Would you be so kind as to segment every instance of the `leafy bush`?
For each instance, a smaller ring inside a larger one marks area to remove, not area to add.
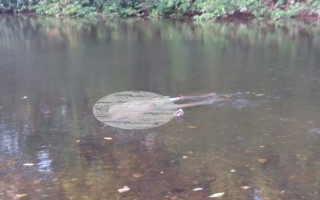
[[[299,2],[292,4],[289,6],[288,6],[286,10],[285,10],[278,8],[273,12],[271,14],[271,18],[276,19],[281,19],[279,18],[285,19],[294,17],[297,13],[298,15],[299,9],[300,11],[300,6]]]
[[[320,1],[318,0],[309,0],[306,5],[310,8],[311,15],[312,14],[318,14],[316,15],[320,16]]]
[[[257,9],[261,6],[261,1],[257,0],[196,0],[194,4],[197,10],[203,14],[198,17],[198,18],[203,19],[207,19],[225,16],[237,12],[251,13]]]
[[[28,6],[36,4],[40,0],[0,0],[0,13],[5,11],[6,8],[11,7],[13,9],[17,10],[17,9],[21,10],[28,9]]]
[[[307,0],[307,5],[309,5],[316,8],[320,8],[320,1],[318,0],[309,0],[308,2]]]
[[[32,9],[36,10],[36,13],[42,15],[55,15],[78,16],[83,16],[92,15],[98,13],[112,14],[115,13],[121,16],[127,17],[134,16],[139,16],[143,13],[158,15],[164,15],[164,16],[173,14],[182,15],[194,15],[196,19],[209,19],[231,15],[237,13],[242,13],[251,14],[257,17],[264,17],[276,19],[283,18],[290,18],[297,15],[302,9],[307,9],[312,13],[320,14],[320,0],[306,0],[306,2],[301,3],[297,0],[292,1],[286,0],[0,0],[0,10],[4,11],[9,6],[13,7],[17,10]]]
[[[53,15],[57,15],[78,16],[84,16],[92,14],[94,14],[97,12],[97,8],[92,6],[91,5],[89,1],[73,1],[53,0],[49,0],[45,2],[44,1],[40,1],[37,5],[33,6],[30,6],[31,9],[35,9],[37,14],[42,15],[49,15],[49,16]]]

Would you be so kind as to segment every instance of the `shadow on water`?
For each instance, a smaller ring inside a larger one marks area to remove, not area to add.
[[[192,23],[162,20],[100,20],[56,18],[30,18],[9,16],[0,18],[0,199],[160,199],[179,199],[202,200],[215,193],[225,192],[224,199],[286,199],[291,200],[316,199],[320,192],[319,130],[320,126],[320,70],[318,65],[320,48],[319,27],[297,23],[288,24],[261,22],[246,24],[234,24]],[[125,131],[103,125],[93,117],[92,108],[95,102],[103,96],[116,92],[129,90],[143,90],[171,96],[204,94],[210,92],[221,94],[235,94],[229,102],[185,109],[185,118],[181,121],[175,120],[154,129],[139,131]],[[121,193],[117,191],[127,185],[131,190]]]

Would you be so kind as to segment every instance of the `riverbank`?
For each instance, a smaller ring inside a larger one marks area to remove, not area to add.
[[[26,14],[30,14],[50,16],[78,16],[82,17],[99,15],[104,16],[135,17],[149,18],[154,17],[187,18],[198,20],[251,20],[257,18],[263,18],[275,20],[284,19],[294,19],[306,21],[320,22],[320,1],[316,0],[263,0],[259,1],[253,0],[175,0],[115,0],[111,1],[101,0],[88,0],[84,1],[64,0],[39,1],[35,0],[28,1],[19,4],[12,0],[0,0],[0,13],[15,14],[13,13]]]

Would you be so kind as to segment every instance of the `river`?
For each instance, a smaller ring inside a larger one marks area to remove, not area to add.
[[[320,30],[319,26],[294,22],[275,22],[255,21],[251,23],[234,23],[192,22],[175,20],[109,19],[105,20],[11,16],[1,16],[0,21],[0,199],[101,200],[203,200],[214,194],[221,195],[220,199],[241,200],[302,200],[317,200],[320,194]],[[143,130],[124,130],[104,125],[93,116],[92,109],[96,101],[109,94],[131,90],[153,92],[164,96],[197,95],[213,93],[233,96],[229,101],[184,109],[184,120],[173,119],[160,127]]]

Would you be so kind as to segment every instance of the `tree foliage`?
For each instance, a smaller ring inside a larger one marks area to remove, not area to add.
[[[157,15],[164,16],[174,15],[183,16],[193,16],[197,19],[209,19],[228,16],[238,13],[247,14],[257,17],[264,17],[276,19],[283,18],[290,18],[295,16],[300,12],[307,9],[310,14],[320,15],[320,0],[308,0],[304,1],[296,0],[0,0],[0,11],[4,12],[8,7],[13,8],[17,11],[26,10],[35,10],[38,15],[54,15],[77,16],[83,16],[94,15],[98,13],[107,14],[115,14],[126,17],[135,16]]]

